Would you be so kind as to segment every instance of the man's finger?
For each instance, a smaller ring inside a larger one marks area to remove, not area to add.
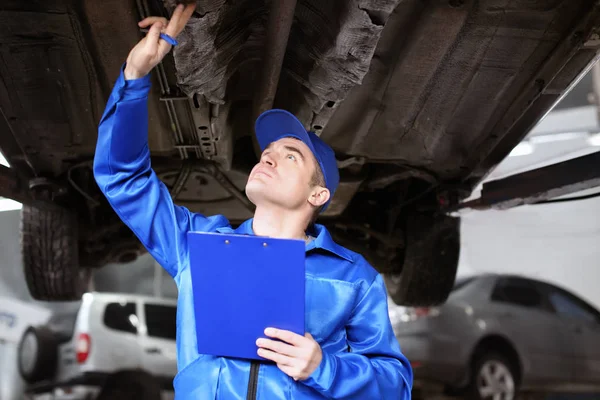
[[[285,366],[293,366],[293,359],[289,357],[266,349],[260,348],[257,352],[258,355],[264,358]]]
[[[160,40],[158,44],[158,47],[160,55],[161,58],[169,52],[172,46],[172,45],[165,40]]]
[[[194,12],[196,8],[196,4],[195,2],[192,4],[188,4],[183,11],[179,25],[179,33],[181,32],[189,21]]]
[[[268,336],[279,339],[294,346],[299,346],[303,344],[306,338],[302,336],[290,331],[277,329],[273,328],[267,328],[264,333]]]
[[[173,37],[177,36],[177,29],[179,25],[179,20],[180,22],[185,7],[183,4],[179,4],[175,9],[171,17],[168,25],[165,30],[166,33]]]
[[[151,54],[156,54],[158,47],[159,37],[163,26],[161,20],[152,25],[147,35],[146,46],[147,51]]]
[[[168,25],[168,21],[166,18],[162,17],[151,16],[144,19],[137,24],[142,28],[145,28],[154,24],[155,23],[160,21],[163,25],[163,27],[167,26]]]
[[[165,31],[169,36],[175,37],[179,35],[191,17],[196,7],[196,3],[185,5],[185,8],[183,4],[179,4],[174,11],[172,15],[169,23]]]
[[[279,364],[277,364],[277,367],[283,372],[287,375],[291,377],[295,380],[297,380],[296,376],[296,369],[293,367],[288,366]]]
[[[293,346],[282,342],[266,339],[260,338],[262,339],[258,339],[256,343],[258,347],[264,348],[275,352],[281,354],[292,357],[298,357],[300,354],[300,350]]]

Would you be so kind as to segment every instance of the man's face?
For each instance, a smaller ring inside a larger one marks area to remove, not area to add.
[[[255,205],[270,204],[292,210],[296,210],[306,206],[315,192],[318,188],[311,187],[311,181],[317,165],[315,157],[307,146],[299,140],[292,138],[283,138],[270,144],[262,153],[260,161],[251,172],[246,187],[246,193],[248,197]]]

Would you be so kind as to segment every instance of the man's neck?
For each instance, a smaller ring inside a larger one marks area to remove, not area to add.
[[[306,218],[303,213],[271,207],[257,207],[253,219],[252,229],[256,235],[277,238],[301,239],[305,241],[306,237],[305,231],[307,224]]]

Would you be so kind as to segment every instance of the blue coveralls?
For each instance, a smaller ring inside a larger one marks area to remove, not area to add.
[[[149,75],[139,79],[126,81],[122,69],[102,117],[94,163],[94,172],[97,183],[115,211],[152,255],[174,279],[178,288],[177,337],[177,354],[178,372],[174,380],[176,399],[246,399],[250,375],[250,362],[198,354],[195,342],[195,325],[186,232],[196,231],[252,234],[252,220],[248,220],[234,230],[223,215],[206,217],[174,204],[167,188],[157,177],[151,167],[147,136],[148,128],[147,98],[151,84]],[[388,315],[386,291],[381,276],[359,255],[335,243],[326,228],[317,224],[312,235],[317,237],[306,246],[306,329],[321,346],[323,353],[322,363],[307,380],[296,382],[272,364],[261,364],[256,377],[257,399],[319,399],[326,398],[371,400],[380,399],[399,400],[410,399],[413,376],[411,366],[401,351],[392,329]]]

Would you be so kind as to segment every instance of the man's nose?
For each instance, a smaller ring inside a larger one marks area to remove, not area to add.
[[[263,156],[261,161],[265,164],[270,165],[268,166],[274,167],[276,166],[276,162],[274,158],[270,153],[269,155],[267,155]]]

